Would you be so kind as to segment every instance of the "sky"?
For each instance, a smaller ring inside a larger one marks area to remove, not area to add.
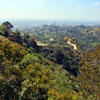
[[[50,19],[56,20],[54,19],[69,20],[99,20],[100,22],[100,0],[0,0],[0,19],[48,19],[52,20]]]

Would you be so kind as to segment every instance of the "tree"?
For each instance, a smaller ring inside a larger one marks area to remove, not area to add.
[[[7,29],[10,30],[13,28],[13,25],[8,21],[4,22],[3,22],[1,26],[6,26]]]
[[[15,37],[14,37],[16,42],[20,44],[22,44],[22,40],[21,33],[18,28],[15,30],[15,35],[14,33]]]
[[[27,51],[23,47],[16,43],[11,42],[11,41],[6,38],[2,36],[0,36],[0,98],[3,98],[3,100],[18,100],[19,96],[19,92],[21,91],[21,84],[22,78],[20,72],[20,70],[17,64],[19,62],[23,59],[24,55],[28,54],[27,53]]]
[[[30,37],[28,32],[25,32],[23,36],[23,39],[24,43],[28,43],[28,41]]]
[[[11,42],[11,41],[6,38],[1,36],[0,39],[0,50],[2,50],[7,59],[13,61],[13,62],[17,62],[21,60],[24,56],[26,53],[27,55],[27,52],[24,47],[23,47],[20,45],[16,43]]]
[[[33,47],[36,52],[37,50],[38,52],[39,48],[36,43],[35,37],[33,36],[29,38],[28,43],[28,48],[31,47]]]
[[[89,97],[87,96],[93,95],[93,97],[97,100],[99,100],[100,98],[100,44],[94,51],[89,53],[84,57],[83,58],[81,61],[82,66],[80,68],[80,74],[77,78],[80,86],[84,94],[84,96]]]
[[[8,37],[11,32],[11,30],[13,27],[13,25],[9,22],[8,21],[1,24],[3,25],[0,26],[0,30],[1,30],[3,34],[2,35],[6,37]]]

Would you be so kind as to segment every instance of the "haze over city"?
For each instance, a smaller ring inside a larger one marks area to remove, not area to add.
[[[99,21],[100,19],[100,0],[0,0],[0,19],[37,19],[54,20],[58,19],[61,20],[94,20]]]

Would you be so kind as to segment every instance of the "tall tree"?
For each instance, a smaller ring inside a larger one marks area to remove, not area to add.
[[[10,30],[14,27],[13,26],[9,21],[7,21],[1,24],[4,26],[6,26],[7,29]]]
[[[15,30],[15,41],[20,44],[22,44],[22,40],[21,33],[18,28]]]
[[[0,27],[0,31],[2,31],[4,36],[7,37],[8,37],[11,32],[11,30],[13,27],[13,25],[9,22],[7,21],[3,23],[2,24]]]

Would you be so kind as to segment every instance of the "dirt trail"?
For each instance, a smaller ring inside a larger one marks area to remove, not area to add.
[[[77,48],[76,44],[71,43],[71,39],[69,39],[69,41],[67,43],[72,46],[73,46],[74,50],[77,50]]]

